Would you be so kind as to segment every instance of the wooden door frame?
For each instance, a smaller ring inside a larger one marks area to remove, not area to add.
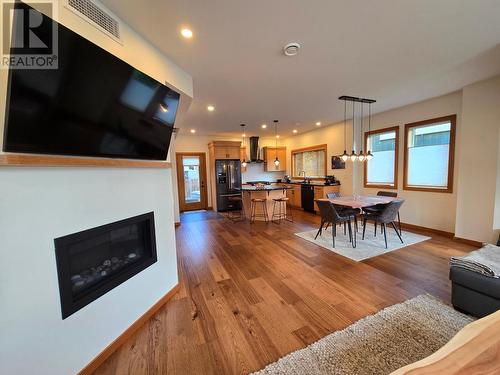
[[[207,173],[206,154],[203,152],[176,152],[176,167],[177,175],[178,191],[179,209],[182,213],[184,211],[195,210],[208,209],[208,200],[207,177]],[[184,202],[185,190],[183,174],[183,168],[182,158],[185,156],[196,156],[200,158],[200,201],[199,206],[195,207],[196,208],[187,207]]]

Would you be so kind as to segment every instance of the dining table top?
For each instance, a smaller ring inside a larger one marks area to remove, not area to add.
[[[318,200],[329,201],[336,205],[340,205],[349,207],[354,208],[363,208],[373,206],[379,204],[387,204],[399,198],[395,197],[379,196],[357,195],[352,195],[350,196],[342,196],[334,198],[323,198]]]

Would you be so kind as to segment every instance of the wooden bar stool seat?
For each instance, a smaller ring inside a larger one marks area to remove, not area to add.
[[[264,222],[268,222],[267,203],[267,199],[263,198],[252,198],[251,201],[251,214],[250,223],[254,223],[256,218],[264,218]],[[257,206],[261,206],[261,212],[257,214]]]
[[[293,217],[292,210],[289,204],[288,205],[289,198],[285,197],[278,198],[273,198],[273,209],[272,218],[271,218],[274,223],[280,224],[282,219],[293,222]]]

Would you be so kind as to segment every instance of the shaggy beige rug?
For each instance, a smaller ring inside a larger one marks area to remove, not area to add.
[[[388,374],[399,368],[428,356],[444,345],[462,328],[475,319],[454,310],[449,306],[429,295],[421,295],[405,302],[388,307],[375,314],[362,319],[343,330],[332,333],[303,349],[295,351],[253,375],[323,375],[327,374],[360,375]]]

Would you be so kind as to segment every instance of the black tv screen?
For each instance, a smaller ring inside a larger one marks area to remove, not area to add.
[[[37,32],[48,34],[56,27],[58,39],[57,69],[9,69],[9,74],[3,150],[9,152],[159,160],[166,160],[180,97],[178,93],[165,86],[50,18],[43,15],[43,21]],[[17,7],[28,10],[32,8],[19,2]],[[13,27],[13,35],[19,28]]]

